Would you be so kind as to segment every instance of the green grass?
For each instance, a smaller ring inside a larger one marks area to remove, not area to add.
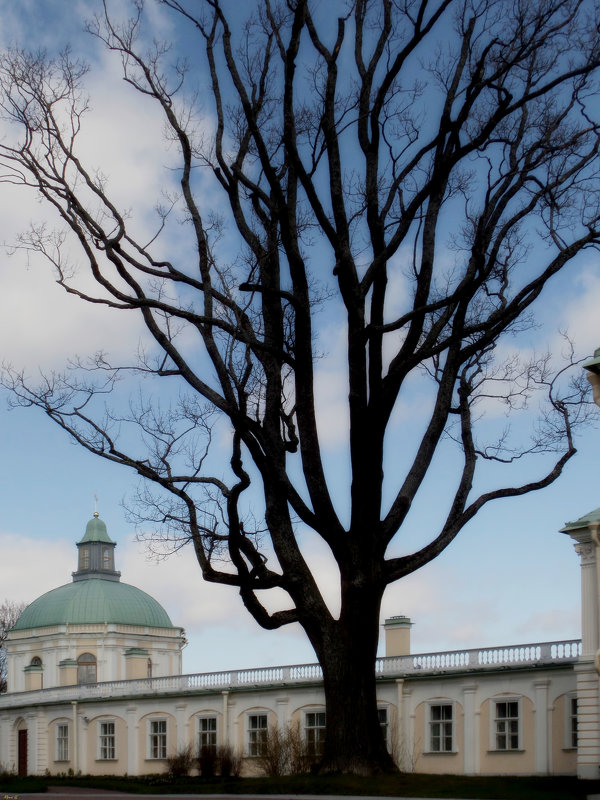
[[[5,775],[0,777],[0,793],[44,792],[48,786],[63,786],[97,788],[144,794],[168,793],[195,794],[310,794],[357,795],[369,796],[457,798],[484,800],[575,800],[600,791],[600,781],[580,781],[571,777],[476,777],[421,775],[410,774],[361,778],[349,775],[333,775],[327,776],[311,775],[276,778],[243,778],[209,781],[198,778],[171,779],[164,775],[155,775],[133,778],[102,776],[19,778]]]

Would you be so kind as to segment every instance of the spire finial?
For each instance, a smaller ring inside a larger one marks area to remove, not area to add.
[[[98,497],[96,493],[94,493],[94,512],[93,516],[98,518],[99,514],[97,509]]]

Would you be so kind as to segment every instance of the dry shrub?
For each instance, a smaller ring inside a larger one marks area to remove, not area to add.
[[[175,755],[173,755],[167,758],[168,773],[170,776],[175,778],[189,775],[190,772],[195,763],[195,759],[193,754],[192,747],[189,745],[179,750]]]
[[[288,725],[283,731],[276,727],[271,727],[268,731],[262,746],[262,751],[259,762],[266,775],[273,777],[285,775],[307,773],[311,768],[315,759],[314,754],[310,754],[300,731],[299,725]]]

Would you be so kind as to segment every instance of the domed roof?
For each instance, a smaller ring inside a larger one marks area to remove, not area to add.
[[[93,578],[86,580],[78,581],[53,589],[35,600],[25,609],[12,630],[22,630],[64,624],[79,624],[112,623],[163,628],[174,628],[164,608],[152,597],[136,587],[116,581]]]

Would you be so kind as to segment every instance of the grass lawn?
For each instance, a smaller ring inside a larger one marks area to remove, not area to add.
[[[571,777],[472,777],[411,774],[362,778],[346,775],[317,776],[311,775],[276,778],[242,778],[223,780],[215,779],[210,781],[199,778],[183,778],[171,779],[163,775],[154,775],[135,778],[111,777],[43,777],[19,778],[0,774],[0,792],[8,793],[45,792],[48,786],[67,786],[90,787],[147,794],[160,793],[203,794],[283,794],[292,796],[298,794],[325,794],[402,797],[457,798],[484,800],[565,800],[584,798],[589,794],[600,793],[600,781],[580,781]]]

